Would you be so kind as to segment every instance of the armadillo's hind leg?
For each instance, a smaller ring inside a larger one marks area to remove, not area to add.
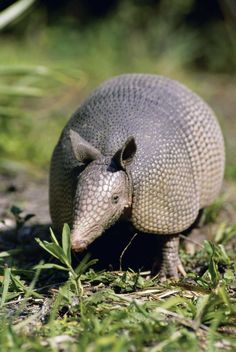
[[[179,273],[185,276],[186,274],[182,264],[179,258],[178,252],[179,248],[179,235],[165,235],[163,240],[162,257],[161,265],[160,269],[159,276],[161,280],[165,280],[167,278],[179,279]]]

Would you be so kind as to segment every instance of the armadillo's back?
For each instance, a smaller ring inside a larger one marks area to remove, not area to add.
[[[133,179],[134,190],[132,210],[132,221],[137,228],[144,231],[156,233],[177,233],[188,227],[195,219],[200,208],[209,204],[215,197],[219,191],[222,182],[224,166],[224,148],[222,135],[218,124],[211,110],[199,97],[178,83],[166,78],[153,75],[132,74],[120,76],[106,82],[95,91],[72,117],[65,129],[61,140],[68,138],[68,132],[71,127],[80,133],[82,137],[99,149],[106,155],[111,155],[118,149],[128,136],[133,135],[137,144],[137,156],[131,170]]]

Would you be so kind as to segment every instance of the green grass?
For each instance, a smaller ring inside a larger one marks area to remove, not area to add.
[[[45,262],[39,260],[45,256],[40,252],[36,258],[38,265],[33,264],[20,248],[0,253],[0,315],[2,322],[0,326],[0,348],[1,352],[36,351],[90,352],[175,351],[236,351],[236,304],[235,283],[236,269],[235,258],[230,241],[235,234],[235,226],[223,221],[214,232],[216,244],[205,242],[202,250],[191,256],[181,250],[181,259],[188,273],[188,277],[177,282],[169,281],[161,284],[157,278],[150,278],[147,273],[128,271],[108,271],[96,272],[93,268],[94,262],[85,257],[76,268],[72,263],[69,229],[65,227],[60,245],[52,232],[51,242],[37,240],[47,255]],[[175,10],[177,5],[164,0],[156,21],[155,16],[149,21],[149,9],[144,7],[142,15],[135,5],[129,6],[124,2],[117,14],[102,21],[97,21],[80,31],[75,24],[63,24],[49,28],[42,24],[39,14],[33,14],[24,35],[1,34],[0,67],[0,169],[12,170],[18,173],[20,168],[38,172],[43,168],[47,170],[52,150],[66,121],[92,88],[105,79],[126,72],[142,72],[162,74],[180,80],[205,98],[217,113],[226,138],[227,160],[226,176],[231,179],[236,180],[235,110],[235,91],[236,83],[234,75],[215,73],[215,69],[224,66],[224,60],[230,68],[234,59],[226,40],[221,40],[218,48],[221,29],[212,27],[212,40],[204,45],[197,33],[175,25]],[[192,65],[201,50],[206,47],[209,71],[196,71]],[[206,213],[205,222],[215,222],[223,203],[227,205],[227,200],[221,198]],[[17,228],[21,227],[28,220],[15,206],[12,210],[15,216]],[[192,1],[180,3],[183,13]]]
[[[1,307],[0,314],[2,320],[0,338],[1,351],[61,351],[112,351],[116,352],[131,351],[208,351],[234,351],[236,347],[235,331],[236,332],[235,285],[236,263],[228,256],[223,245],[215,244],[205,241],[204,249],[193,257],[182,255],[182,260],[188,265],[194,262],[204,269],[201,275],[194,274],[193,267],[188,273],[188,277],[177,282],[169,281],[160,284],[158,277],[149,278],[146,273],[129,271],[123,272],[96,272],[90,267],[95,263],[85,257],[76,269],[71,266],[70,235],[69,228],[65,225],[62,236],[62,246],[51,231],[51,242],[38,240],[40,246],[51,255],[51,260],[21,271],[17,266],[17,260],[6,252],[1,255],[2,266],[1,297]]]
[[[20,161],[22,166],[34,169],[47,168],[52,151],[62,129],[69,117],[93,88],[104,80],[118,74],[129,72],[143,72],[161,74],[179,80],[187,85],[205,98],[217,113],[226,135],[228,160],[227,171],[228,178],[235,178],[235,141],[234,134],[236,129],[234,121],[235,107],[233,92],[236,84],[233,76],[194,71],[191,65],[198,52],[197,37],[195,33],[181,27],[178,31],[173,29],[174,23],[166,21],[165,16],[159,16],[157,23],[153,19],[144,26],[139,10],[134,6],[128,7],[123,3],[122,7],[115,15],[108,18],[104,21],[96,21],[86,28],[79,30],[75,24],[46,27],[41,24],[36,30],[32,21],[40,21],[37,14],[32,14],[32,19],[24,36],[1,35],[0,70],[0,148],[1,156],[0,167],[4,168],[13,167],[12,162]],[[148,17],[148,8],[143,13],[144,18]],[[131,21],[135,16],[137,23]],[[166,13],[164,4],[162,11]]]

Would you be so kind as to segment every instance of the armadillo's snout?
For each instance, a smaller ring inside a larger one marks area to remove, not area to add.
[[[77,228],[73,230],[72,229],[71,238],[71,247],[73,251],[77,252],[81,252],[87,249],[88,245],[91,243],[98,237],[102,234],[103,230],[100,226],[96,225],[89,229],[84,230]]]
[[[72,240],[71,245],[72,250],[76,252],[80,252],[84,251],[87,247],[87,243],[85,241],[74,239],[76,240]]]

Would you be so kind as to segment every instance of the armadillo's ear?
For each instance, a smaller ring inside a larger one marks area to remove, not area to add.
[[[137,146],[134,137],[130,136],[132,137],[128,137],[128,138],[124,144],[115,154],[112,159],[115,163],[118,168],[118,169],[122,169],[125,170],[127,166],[131,164],[135,155],[137,148]]]
[[[101,157],[102,155],[99,150],[94,147],[80,136],[79,133],[75,132],[74,130],[70,129],[70,138],[73,152],[77,160],[81,162],[86,164]]]

